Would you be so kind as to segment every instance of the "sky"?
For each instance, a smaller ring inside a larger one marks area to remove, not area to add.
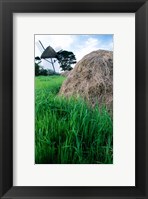
[[[99,34],[97,35],[35,35],[35,56],[39,56],[40,57],[43,51],[43,49],[39,43],[39,39],[41,41],[44,47],[45,48],[46,48],[50,45],[55,51],[63,50],[72,51],[76,57],[77,62],[81,59],[87,54],[95,50],[99,50],[100,49],[113,51],[113,35],[107,34]],[[43,60],[41,64],[44,68],[47,68],[52,69],[51,65],[47,61]],[[58,62],[55,63],[56,72],[60,72],[60,70]]]

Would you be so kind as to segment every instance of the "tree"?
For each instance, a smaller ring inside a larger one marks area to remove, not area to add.
[[[71,65],[76,63],[76,58],[74,54],[72,54],[74,53],[69,51],[63,50],[61,50],[57,52],[57,58],[61,68],[62,68],[63,71],[68,70],[69,72],[72,68]]]
[[[41,68],[39,64],[41,63],[41,59],[39,57],[35,57],[35,76],[39,76],[40,74],[40,70]]]
[[[35,76],[39,76],[40,74],[40,67],[38,63],[35,63]]]

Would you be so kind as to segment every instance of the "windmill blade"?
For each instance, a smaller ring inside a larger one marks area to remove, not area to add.
[[[44,51],[45,49],[41,41],[39,40],[40,45],[42,46],[42,47]]]

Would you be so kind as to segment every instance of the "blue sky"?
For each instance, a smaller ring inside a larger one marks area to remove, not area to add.
[[[105,50],[109,50],[113,51],[113,35],[105,34],[100,34],[98,35],[35,35],[35,56],[41,56],[42,50],[43,52],[42,48],[39,43],[39,39],[41,41],[45,48],[49,46],[49,45],[54,48],[55,51],[58,51],[62,49],[65,50],[72,51],[75,55],[78,62],[81,59],[87,54],[95,50],[103,49]],[[50,64],[48,62],[44,61],[43,60],[42,65],[46,68],[51,68]],[[59,66],[57,62],[56,65],[56,71],[59,72]]]

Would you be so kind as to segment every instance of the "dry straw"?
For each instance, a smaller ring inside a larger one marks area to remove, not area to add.
[[[78,62],[74,68],[69,74],[67,78],[62,85],[59,94],[67,97],[72,96],[80,96],[83,98],[93,106],[97,104],[101,107],[104,105],[106,106],[108,110],[112,112],[113,108],[113,51],[98,50],[90,53],[85,56]]]

